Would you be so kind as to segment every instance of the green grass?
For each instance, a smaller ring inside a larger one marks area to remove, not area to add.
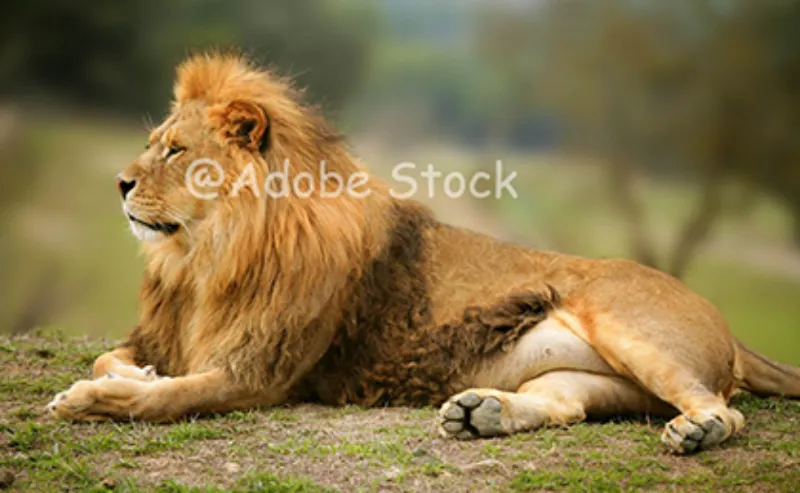
[[[367,410],[356,407],[336,408],[308,405],[238,412],[166,425],[135,423],[71,424],[53,420],[42,409],[49,398],[89,374],[92,358],[111,347],[107,342],[89,339],[70,339],[56,332],[44,332],[17,338],[0,337],[0,372],[3,384],[0,405],[0,478],[12,475],[11,491],[106,491],[211,492],[426,491],[445,489],[452,491],[612,491],[733,490],[792,491],[800,478],[800,402],[739,396],[733,400],[749,422],[744,431],[720,447],[687,458],[665,454],[658,441],[664,419],[633,418],[580,424],[567,428],[551,428],[500,439],[460,442],[441,439],[433,431],[434,409],[387,408]]]

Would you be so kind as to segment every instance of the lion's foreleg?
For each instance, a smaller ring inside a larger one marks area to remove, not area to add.
[[[129,419],[156,422],[173,421],[187,415],[204,414],[252,408],[261,405],[279,404],[285,397],[278,393],[271,395],[246,389],[233,382],[224,370],[213,370],[176,378],[163,378],[150,382],[145,382],[123,378],[102,378],[97,380],[76,382],[68,391],[59,394],[47,407],[57,417],[77,421],[91,421],[111,419]]]
[[[108,375],[144,381],[151,381],[157,378],[156,372],[154,367],[149,365],[141,368],[135,364],[135,352],[131,347],[123,346],[102,355],[95,360],[93,367],[93,378],[97,379]]]

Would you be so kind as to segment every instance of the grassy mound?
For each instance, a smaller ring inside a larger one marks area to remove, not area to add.
[[[309,405],[242,412],[166,425],[131,423],[72,424],[56,421],[44,412],[44,405],[57,393],[88,374],[94,358],[112,345],[105,341],[67,338],[52,332],[14,338],[0,336],[0,487],[16,491],[241,491],[299,492],[312,491],[507,491],[556,490],[560,491],[701,490],[795,491],[800,477],[800,402],[738,396],[733,404],[744,413],[749,424],[743,432],[720,448],[689,457],[675,457],[664,452],[657,438],[665,421],[644,418],[542,430],[509,438],[462,442],[442,440],[433,432],[435,409],[387,409],[333,408]]]

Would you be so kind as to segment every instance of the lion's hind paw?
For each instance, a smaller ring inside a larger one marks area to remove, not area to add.
[[[503,404],[499,398],[491,395],[481,397],[476,391],[468,391],[453,397],[443,405],[439,412],[438,430],[443,437],[448,438],[469,439],[479,437],[487,437],[505,434],[502,424],[502,414]]]

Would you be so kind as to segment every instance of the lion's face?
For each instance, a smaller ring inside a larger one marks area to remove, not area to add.
[[[292,100],[293,91],[288,83],[265,72],[254,71],[246,62],[234,56],[217,57],[200,55],[179,66],[172,113],[151,133],[146,150],[118,176],[117,183],[123,199],[123,210],[133,232],[142,241],[154,242],[172,238],[189,238],[191,243],[210,236],[215,242],[230,233],[236,222],[244,228],[246,224],[245,202],[261,211],[268,207],[266,199],[259,201],[259,194],[246,188],[238,195],[237,180],[255,162],[254,183],[264,183],[264,175],[271,169],[278,169],[285,160],[291,161],[292,170],[314,170],[321,159],[336,160],[329,150],[337,150],[335,139],[307,115],[306,109]],[[324,145],[328,151],[323,158],[321,149]],[[359,168],[349,164],[351,173]],[[203,187],[201,181],[211,186]]]
[[[142,241],[154,242],[182,234],[191,235],[191,229],[207,215],[214,206],[214,201],[202,198],[195,188],[190,188],[186,178],[187,172],[192,163],[199,159],[210,160],[224,164],[227,153],[208,129],[205,105],[199,101],[178,108],[157,128],[151,134],[145,150],[136,160],[117,176],[117,184],[123,200],[123,211],[135,236]]]

